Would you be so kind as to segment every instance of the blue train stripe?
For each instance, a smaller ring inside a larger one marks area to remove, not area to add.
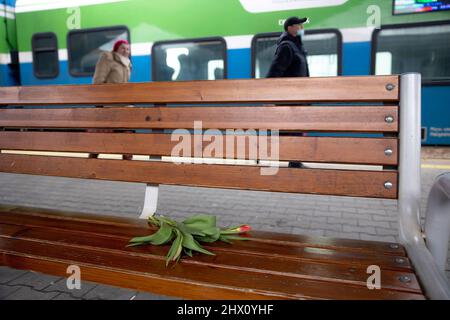
[[[351,76],[354,75],[366,75],[370,74],[370,59],[368,58],[362,59],[361,57],[371,57],[371,42],[354,42],[352,43],[345,43],[343,46],[343,53],[342,51],[343,59],[343,75]]]

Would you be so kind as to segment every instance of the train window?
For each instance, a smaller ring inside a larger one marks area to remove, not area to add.
[[[213,80],[226,78],[226,44],[224,38],[209,38],[205,39],[198,39],[186,41],[172,41],[156,42],[152,48],[152,79],[155,81],[172,81],[195,80]]]
[[[419,26],[417,25],[402,25],[385,27],[374,31],[372,39],[373,43],[372,64],[372,74],[381,75],[400,74],[408,72],[420,72],[424,81],[430,83],[450,81],[450,23],[440,24],[433,23]]]
[[[59,72],[59,63],[58,52],[57,39],[54,33],[49,32],[47,33],[38,33],[33,35],[32,40],[32,47],[33,65],[34,75],[38,78],[54,78],[58,76]]]
[[[337,29],[327,29],[325,30],[307,30],[303,41],[305,48],[308,53],[307,58],[311,76],[315,77],[328,76],[334,76],[341,75],[342,65],[341,61],[342,53],[342,35]],[[260,34],[255,36],[252,41],[252,76],[256,78],[265,78],[268,72],[276,51],[277,41],[281,33],[268,33],[266,34]]]
[[[106,51],[111,51],[115,42],[121,39],[129,40],[129,29],[125,26],[117,26],[113,27],[88,29],[74,30],[70,31],[68,35],[68,53],[70,74],[74,76],[91,76],[94,74],[96,64],[101,54]]]

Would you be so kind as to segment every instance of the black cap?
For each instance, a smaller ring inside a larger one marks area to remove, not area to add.
[[[287,31],[288,27],[296,24],[301,24],[305,23],[309,21],[309,18],[305,17],[306,18],[291,17],[287,19],[286,20],[284,23],[284,30]]]

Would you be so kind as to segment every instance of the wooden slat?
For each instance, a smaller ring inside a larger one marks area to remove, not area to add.
[[[396,101],[400,98],[398,92],[399,76],[364,76],[362,77],[292,78],[237,80],[199,81],[185,82],[161,82],[94,85],[5,87],[0,89],[0,100],[2,104],[14,105],[37,104],[49,105],[54,104],[98,104],[121,103],[181,103],[188,102],[193,103],[200,102],[205,103],[224,102],[272,102],[363,101]],[[390,83],[396,87],[390,91],[385,87]]]
[[[295,107],[271,106],[253,107],[156,107],[122,108],[75,108],[53,109],[0,109],[0,127],[33,128],[111,128],[158,129],[194,129],[195,121],[200,121],[202,129],[252,129],[314,131],[358,132],[398,132],[398,106],[367,106],[363,107],[341,106],[299,106]],[[394,122],[388,124],[385,120],[386,116],[394,117]]]
[[[424,300],[424,296],[419,294],[389,290],[370,290],[358,286],[324,283],[319,281],[298,279],[290,277],[274,275],[259,275],[248,272],[234,272],[232,277],[229,272],[218,275],[215,269],[208,267],[196,266],[183,272],[180,268],[171,269],[170,273],[164,268],[161,260],[148,260],[141,257],[125,256],[121,255],[113,257],[109,254],[85,249],[73,250],[69,252],[58,246],[52,247],[36,243],[27,243],[11,240],[0,240],[0,263],[11,267],[37,271],[58,276],[67,276],[67,268],[74,264],[78,265],[82,271],[82,276],[85,281],[90,281],[177,297],[192,299],[243,299],[247,300],[258,299],[374,299]],[[104,261],[110,262],[112,257],[114,267],[106,268],[98,265]],[[187,273],[191,276],[187,279],[182,277]],[[133,266],[131,270],[126,269],[128,265]]]
[[[215,257],[195,254],[195,259],[186,258],[181,261],[188,266],[193,265],[203,265],[215,268],[220,272],[231,272],[244,270],[256,273],[262,273],[270,275],[285,275],[301,279],[310,279],[328,282],[357,285],[363,287],[367,287],[367,267],[371,264],[363,265],[353,264],[349,259],[347,265],[342,265],[331,263],[318,263],[314,261],[302,261],[300,264],[296,256],[289,257],[281,256],[271,253],[263,255],[249,254],[245,251],[233,250],[226,250],[232,246],[221,244],[222,251],[212,250],[216,255]],[[0,224],[0,238],[11,239],[17,239],[42,243],[60,245],[69,249],[73,247],[90,249],[94,248],[103,252],[110,253],[137,255],[147,258],[157,258],[163,260],[170,246],[147,246],[126,248],[129,238],[116,237],[112,238],[89,234],[81,237],[77,230],[67,230],[39,228],[25,228],[21,226],[15,226]],[[386,270],[383,265],[379,265],[383,272],[383,289],[418,293],[422,292],[414,274],[410,272],[403,272]],[[410,276],[411,282],[403,283],[398,279],[402,276]],[[329,255],[329,261],[334,259]]]
[[[360,197],[391,198],[397,198],[397,171],[361,171],[278,168],[277,175],[261,175],[261,168],[256,166],[211,165],[191,164],[178,164],[159,162],[127,161],[115,160],[82,159],[59,157],[33,156],[6,154],[0,154],[0,172],[42,175],[120,181],[212,187],[299,193],[309,193],[329,195],[342,195]],[[388,190],[384,186],[386,181],[390,181],[394,186]]]
[[[7,224],[33,226],[50,228],[75,229],[81,232],[128,237],[146,235],[148,232],[154,230],[148,225],[147,220],[94,214],[91,213],[87,214],[55,210],[23,207],[10,205],[0,205],[0,222]],[[367,253],[368,254],[387,255],[397,257],[405,257],[405,266],[409,266],[405,250],[400,244],[371,241],[363,241],[348,239],[340,239],[325,237],[286,234],[282,233],[258,231],[251,231],[253,241],[277,245],[292,246],[294,247],[303,246],[335,250],[339,251]]]
[[[249,151],[250,147],[255,151],[251,159],[275,160],[270,150],[279,150],[279,160],[297,160],[315,162],[397,165],[397,139],[391,138],[380,139],[362,138],[303,137],[293,137],[281,136],[278,143],[269,137],[259,137],[267,142],[267,152],[259,153],[257,137],[223,137],[222,149],[215,153],[209,153],[203,157],[250,159]],[[181,141],[190,141],[191,149],[182,156],[192,157],[196,149],[203,150],[214,141],[212,136],[208,135],[200,136],[189,135],[177,136],[177,141],[171,141],[171,134],[134,134],[100,133],[48,132],[5,132],[0,132],[0,150],[27,150],[36,151],[110,153],[170,156],[175,146]],[[394,153],[388,157],[385,153],[385,149],[391,149]],[[245,147],[240,147],[241,153],[238,153],[238,146],[240,142]],[[232,140],[234,148],[229,147]],[[235,151],[227,154],[230,149]]]

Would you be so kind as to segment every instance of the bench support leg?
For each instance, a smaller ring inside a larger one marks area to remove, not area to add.
[[[425,224],[426,243],[441,270],[445,272],[449,244],[450,232],[450,173],[446,173],[437,177],[429,193]]]
[[[153,216],[156,211],[157,207],[158,197],[159,186],[152,185],[146,185],[144,204],[141,214],[139,218],[142,219],[146,219],[150,216]]]

